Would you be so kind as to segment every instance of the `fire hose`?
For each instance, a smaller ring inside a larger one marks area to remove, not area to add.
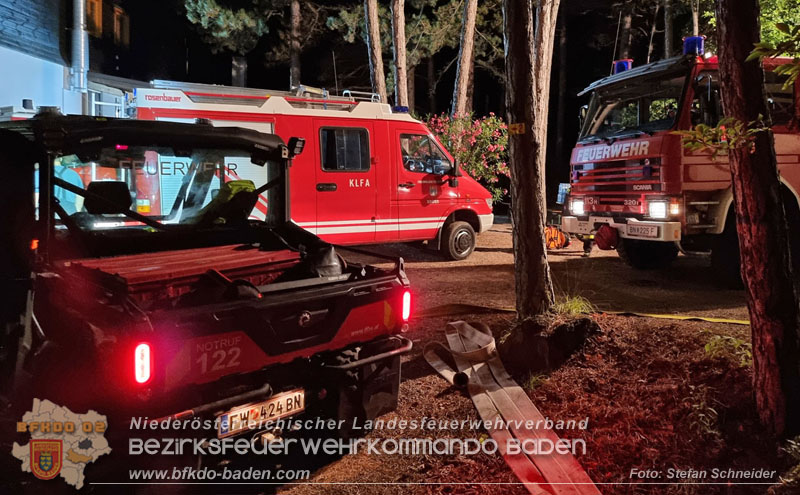
[[[508,446],[511,440],[524,444],[528,441],[538,442],[544,440],[558,446],[560,439],[552,429],[539,427],[545,419],[522,388],[508,375],[497,353],[495,343],[488,326],[478,323],[476,328],[462,321],[447,323],[445,333],[449,348],[439,343],[429,344],[423,352],[425,359],[436,371],[450,383],[467,390],[491,437],[496,443],[507,464],[532,495],[599,495],[600,493],[588,475],[569,451],[560,454],[557,450],[547,454],[509,451]],[[455,370],[442,359],[437,350],[451,354],[456,366]],[[537,425],[533,429],[527,425]]]
[[[508,307],[496,307],[456,303],[458,304],[446,304],[425,309],[417,312],[416,318],[431,317],[452,316],[470,314],[501,313],[515,313],[516,309]],[[662,319],[686,321],[703,321],[711,323],[717,323],[743,325],[750,325],[749,320],[732,319],[691,315],[667,314],[645,313],[626,311],[612,311],[598,310],[597,314],[608,314],[622,316],[631,316]]]

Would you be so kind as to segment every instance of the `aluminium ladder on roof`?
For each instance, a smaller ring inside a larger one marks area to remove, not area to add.
[[[319,108],[326,109],[330,106],[337,107],[352,107],[362,101],[373,102],[380,102],[379,96],[372,93],[345,90],[342,96],[331,95],[327,90],[302,85],[295,87],[293,91],[285,91],[238,87],[219,85],[162,80],[154,80],[149,84],[153,89],[176,90],[182,91],[194,101],[200,103],[219,103],[260,106],[264,101],[271,97],[281,97],[294,106],[309,108]]]

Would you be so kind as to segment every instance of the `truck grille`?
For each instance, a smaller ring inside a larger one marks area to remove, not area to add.
[[[577,195],[589,195],[593,197],[593,203],[597,206],[605,205],[612,206],[634,206],[633,199],[648,193],[661,191],[661,158],[650,158],[648,159],[622,160],[572,165],[571,178],[571,193]]]

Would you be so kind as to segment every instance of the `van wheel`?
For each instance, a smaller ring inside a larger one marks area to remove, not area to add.
[[[442,234],[440,250],[443,256],[448,259],[457,261],[465,259],[473,252],[476,246],[476,235],[474,230],[469,223],[462,221],[455,221],[445,226]]]
[[[678,248],[672,243],[668,242],[646,241],[633,239],[621,238],[619,244],[616,249],[620,258],[630,266],[637,269],[655,269],[667,267],[675,260],[678,254]]]

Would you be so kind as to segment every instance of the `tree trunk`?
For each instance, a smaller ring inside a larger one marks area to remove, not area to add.
[[[656,4],[651,24],[650,31],[648,49],[646,63],[650,63],[653,54],[654,48],[654,43],[655,35],[657,31],[657,26],[658,14],[660,10],[660,5]]]
[[[466,113],[474,112],[474,77],[475,73],[474,54],[473,50],[473,55],[468,66],[469,70],[468,74],[468,78],[467,91],[465,103],[465,109]]]
[[[673,17],[672,0],[664,0],[664,57],[669,58],[673,56]]]
[[[692,21],[693,31],[692,29],[693,36],[699,35],[699,11],[700,7],[699,4],[699,0],[691,0]]]
[[[558,76],[557,105],[558,113],[556,117],[556,163],[558,167],[566,167],[564,150],[565,142],[566,91],[567,77],[567,42],[566,21],[563,15],[559,21],[560,26],[558,30]]]
[[[799,304],[800,284],[794,277],[789,256],[788,231],[786,217],[782,203],[772,132],[756,133],[754,150],[743,148],[732,151],[729,155],[743,276],[750,315],[754,364],[754,387],[758,412],[762,423],[777,435],[796,434],[800,425],[800,355],[799,348],[800,308]],[[746,122],[756,121],[761,115],[768,115],[764,89],[764,74],[758,62],[744,62],[759,37],[759,9],[757,0],[718,0],[716,4],[717,32],[719,43],[720,84],[725,115]]]
[[[394,72],[395,86],[395,104],[401,106],[408,106],[408,95],[406,65],[406,45],[404,8],[405,0],[392,0],[391,8],[392,18],[393,49],[395,73]]]
[[[506,84],[506,104],[509,127],[509,149],[511,168],[511,176],[516,305],[519,320],[524,321],[545,312],[552,306],[554,297],[549,267],[546,256],[544,227],[546,210],[545,191],[544,185],[550,75],[556,18],[559,0],[539,0],[533,8],[530,2],[520,2],[516,0],[503,0],[503,6]]]
[[[301,70],[300,55],[301,51],[300,34],[301,15],[300,10],[300,0],[292,0],[290,6],[290,42],[289,46],[290,62],[290,89],[301,84]]]
[[[409,109],[409,112],[414,112],[415,104],[415,78],[416,66],[409,66],[407,73],[407,88],[408,98],[407,105]]]
[[[458,61],[451,113],[454,116],[465,115],[466,111],[467,90],[469,82],[469,69],[470,65],[473,60],[473,54],[475,30],[475,25],[477,10],[477,0],[465,0]]]
[[[429,113],[433,115],[436,114],[436,106],[435,91],[436,87],[435,78],[435,62],[432,54],[427,61],[427,67],[428,93],[427,91],[428,99]]]
[[[620,42],[619,59],[626,59],[630,58],[632,37],[633,2],[629,0],[622,5],[622,14],[620,34]]]
[[[231,61],[231,82],[232,86],[241,87],[245,87],[247,84],[247,59],[245,56],[233,55]]]
[[[387,102],[387,95],[382,56],[377,0],[364,0],[364,6],[366,19],[367,33],[367,45],[369,56],[370,74],[372,87],[373,91],[379,95],[382,102]]]

